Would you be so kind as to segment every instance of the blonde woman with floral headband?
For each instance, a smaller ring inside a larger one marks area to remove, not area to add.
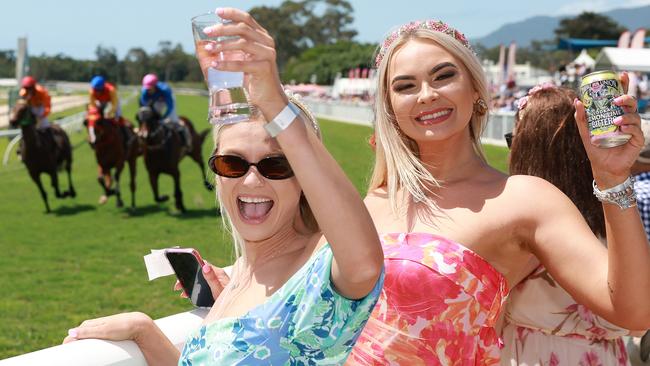
[[[505,311],[505,324],[502,335],[505,346],[502,351],[502,365],[586,365],[595,364],[624,366],[630,364],[622,336],[629,335],[630,331],[612,324],[594,313],[576,300],[560,286],[542,264],[510,292]],[[556,186],[570,198],[585,219],[591,230],[604,243],[606,235],[605,221],[601,204],[594,195],[582,187],[590,185],[594,178],[574,117],[575,109],[573,101],[577,96],[573,90],[557,87],[549,82],[531,89],[526,96],[519,100],[515,131],[512,142],[510,161],[510,173],[536,176],[544,179]]]
[[[480,63],[463,34],[441,22],[425,21],[406,24],[388,36],[379,49],[376,61],[379,75],[375,107],[376,160],[366,201],[383,243],[386,275],[382,294],[347,364],[379,365],[495,365],[500,363],[500,340],[494,328],[508,291],[528,276],[541,264],[573,298],[610,322],[631,329],[650,327],[650,308],[636,305],[650,303],[650,251],[634,200],[629,170],[644,143],[634,98],[623,96],[616,101],[627,113],[615,122],[633,138],[624,146],[608,149],[596,148],[589,143],[583,104],[575,100],[576,118],[596,184],[587,184],[579,189],[599,192],[606,221],[608,249],[602,245],[569,198],[546,180],[530,176],[507,176],[490,167],[481,151],[480,137],[487,118],[487,85]]]

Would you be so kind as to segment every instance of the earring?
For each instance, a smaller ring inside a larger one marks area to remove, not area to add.
[[[475,102],[473,106],[474,111],[477,115],[482,116],[486,114],[488,110],[488,107],[486,102],[482,98],[478,98]]]

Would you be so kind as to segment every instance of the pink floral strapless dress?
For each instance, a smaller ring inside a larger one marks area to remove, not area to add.
[[[423,233],[396,233],[381,235],[385,259],[385,277],[384,288],[369,320],[347,361],[347,365],[499,365],[500,341],[494,328],[508,291],[506,279],[484,259],[464,246],[439,236]]]

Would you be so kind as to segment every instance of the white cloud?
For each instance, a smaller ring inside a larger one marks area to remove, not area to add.
[[[601,12],[619,8],[630,8],[648,5],[650,5],[650,0],[622,0],[615,2],[608,0],[581,0],[566,4],[560,7],[557,12],[557,15],[574,15],[586,11]]]

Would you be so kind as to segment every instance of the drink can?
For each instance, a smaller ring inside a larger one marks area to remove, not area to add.
[[[613,123],[614,119],[625,114],[621,107],[614,104],[614,99],[624,94],[618,75],[613,71],[606,70],[594,72],[584,76],[581,82],[579,92],[579,96],[586,110],[588,125],[592,144],[604,148],[609,148],[625,144],[631,138],[631,134],[626,134],[621,132],[618,126]]]

